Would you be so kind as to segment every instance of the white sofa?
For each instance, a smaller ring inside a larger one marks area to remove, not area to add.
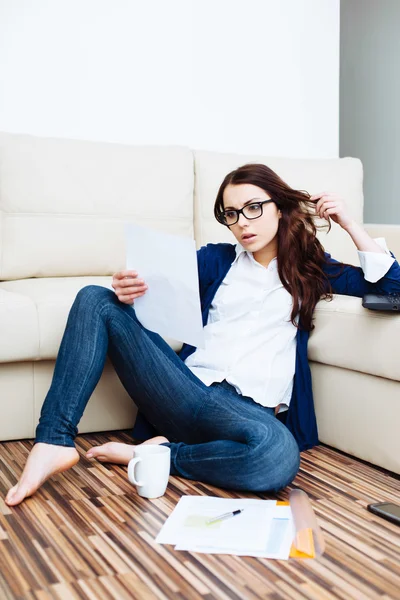
[[[135,222],[184,236],[194,236],[198,247],[208,242],[233,240],[229,231],[213,219],[213,204],[218,187],[229,170],[250,161],[265,162],[292,186],[315,193],[326,189],[343,195],[354,217],[361,223],[363,213],[362,166],[358,159],[307,160],[221,154],[178,147],[139,147],[105,143],[41,138],[3,133],[0,137],[0,399],[1,405],[0,440],[33,438],[41,406],[50,383],[56,356],[70,307],[78,290],[91,283],[110,286],[111,274],[125,266],[123,223]],[[311,335],[309,347],[320,441],[400,474],[400,365],[397,342],[400,332],[399,315],[372,312],[362,308],[360,299],[338,296],[330,303],[321,300],[316,310],[316,329]],[[119,382],[111,366],[107,365],[80,425],[80,432],[129,428],[134,424],[136,409]],[[320,237],[327,251],[340,260],[358,264],[357,253],[348,235],[335,225],[329,236],[321,233]],[[400,257],[400,226],[367,226],[374,237],[385,236],[391,250]]]

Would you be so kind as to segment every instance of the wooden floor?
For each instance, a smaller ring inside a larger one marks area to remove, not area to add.
[[[139,497],[128,481],[125,467],[105,465],[82,458],[75,468],[48,481],[35,496],[14,509],[9,509],[4,502],[6,491],[18,478],[32,442],[10,442],[0,444],[0,599],[61,600],[157,599],[191,600],[210,599],[329,600],[400,599],[400,528],[366,511],[366,505],[373,501],[400,501],[400,480],[324,446],[303,453],[301,469],[293,485],[307,490],[325,536],[327,550],[320,559],[280,561],[221,555],[208,555],[174,551],[173,546],[155,545],[154,538],[182,494],[204,494],[236,498],[240,495],[171,476],[167,493],[163,498],[149,501]],[[82,455],[92,445],[110,440],[131,441],[125,433],[80,436],[76,442]],[[240,494],[246,497],[273,497],[266,495]],[[277,496],[282,500],[287,499],[287,489]]]

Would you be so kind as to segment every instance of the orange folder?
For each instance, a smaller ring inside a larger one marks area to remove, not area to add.
[[[290,558],[314,558],[323,554],[325,547],[325,542],[310,501],[307,495],[303,490],[295,489],[290,492],[289,498],[289,502],[282,502],[278,501],[276,505],[290,505],[293,517],[296,533],[289,553]]]

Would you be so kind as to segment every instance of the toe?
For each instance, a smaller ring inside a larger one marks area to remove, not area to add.
[[[10,504],[12,501],[14,495],[17,488],[17,485],[16,485],[12,487],[8,492],[5,499],[6,504],[10,505]]]
[[[22,502],[29,494],[28,490],[22,486],[17,485],[10,489],[5,500],[6,504],[10,506],[14,506]]]
[[[97,458],[99,455],[103,450],[104,445],[102,446],[96,446],[92,448],[86,453],[86,457],[89,458]]]

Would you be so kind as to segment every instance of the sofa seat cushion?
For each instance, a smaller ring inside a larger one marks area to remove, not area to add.
[[[361,372],[393,380],[400,381],[400,363],[398,351],[398,340],[400,336],[400,313],[377,311],[372,311],[362,307],[362,302],[360,298],[336,295],[331,302],[322,300],[318,303],[315,312],[315,328],[310,337],[308,355],[311,360],[316,362]]]
[[[4,362],[25,361],[37,356],[38,354],[39,330],[37,311],[36,306],[32,299],[23,294],[10,291],[0,288],[0,363]]]
[[[71,306],[79,290],[88,285],[98,285],[106,287],[112,290],[111,283],[113,279],[109,276],[90,276],[86,277],[44,278],[9,281],[0,283],[0,330],[2,334],[0,338],[0,363],[31,360],[47,360],[56,358]],[[182,344],[173,340],[165,338],[166,342],[176,351],[180,349]]]
[[[0,283],[0,362],[56,359],[70,308],[79,290],[88,285],[100,285],[111,289],[111,277],[89,277],[45,278],[19,280]],[[398,357],[396,340],[400,337],[400,314],[372,311],[363,308],[359,298],[335,295],[331,302],[323,301],[318,303],[315,313],[315,328],[310,337],[308,356],[312,361],[400,381],[400,362]],[[180,347],[171,340],[167,340],[176,350]]]
[[[92,277],[45,278],[9,281],[0,283],[0,329],[2,333],[0,340],[0,362],[7,362],[27,360],[43,360],[56,358],[71,306],[79,290],[88,285],[93,284],[111,288],[111,277],[90,276]]]

